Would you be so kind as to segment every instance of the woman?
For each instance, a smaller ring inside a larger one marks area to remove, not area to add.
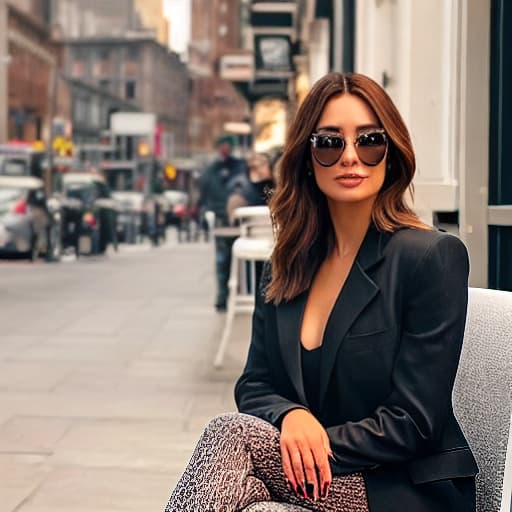
[[[459,238],[435,231],[422,223],[404,201],[416,168],[409,134],[395,106],[381,87],[364,75],[332,73],[317,82],[304,101],[290,130],[280,168],[280,179],[270,206],[277,232],[271,267],[264,277],[253,317],[252,337],[246,367],[236,385],[235,396],[240,413],[218,417],[206,429],[191,462],[169,501],[168,510],[238,510],[255,501],[273,500],[298,505],[314,511],[429,512],[474,512],[476,463],[452,410],[451,395],[463,338],[467,303],[468,256]]]
[[[230,195],[227,202],[227,211],[230,224],[234,224],[234,210],[239,207],[248,206],[258,206],[267,205],[271,192],[275,185],[270,157],[263,153],[254,153],[248,161],[248,180]]]

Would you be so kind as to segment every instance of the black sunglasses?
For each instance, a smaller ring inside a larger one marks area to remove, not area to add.
[[[377,129],[360,134],[355,140],[354,144],[356,152],[359,158],[365,165],[372,166],[376,166],[382,161],[386,154],[388,145],[388,139],[383,129]],[[311,146],[311,151],[314,158],[321,166],[328,167],[334,165],[341,157],[346,146],[345,139],[340,135],[313,133],[310,138]]]

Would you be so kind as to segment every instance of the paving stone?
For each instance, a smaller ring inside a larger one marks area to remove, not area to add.
[[[60,467],[50,473],[34,494],[30,495],[26,501],[15,512],[162,512],[170,494],[170,489],[175,482],[164,473],[102,468]]]
[[[106,258],[86,258],[58,265],[40,265],[36,274],[30,265],[6,268],[0,264],[0,279],[5,293],[0,293],[0,310],[8,314],[8,329],[2,329],[0,353],[0,512],[162,512],[171,491],[189,460],[203,428],[217,414],[234,410],[233,386],[241,371],[248,347],[250,315],[237,317],[222,369],[214,369],[212,364],[226,317],[213,310],[214,287],[213,244],[170,244],[159,248],[142,247],[133,252],[123,250]]]
[[[68,364],[58,364],[53,361],[46,362],[37,362],[13,360],[9,361],[0,361],[0,391],[26,391],[30,390],[37,391],[49,391],[53,389],[68,375],[73,371],[73,366]],[[19,353],[16,357],[20,357]]]
[[[110,420],[104,421],[89,420],[77,422],[62,436],[50,461],[50,464],[71,466],[94,467],[111,467],[152,471],[162,471],[167,475],[179,460],[182,464],[187,462],[190,456],[190,446],[197,442],[197,434],[183,430],[181,422],[157,421],[114,421]]]
[[[20,454],[24,453],[31,454],[39,454],[45,456],[52,454],[56,443],[60,440],[73,423],[69,419],[45,417],[13,416],[0,427],[0,454]]]
[[[9,320],[18,327],[17,315],[13,314],[9,315],[8,311],[2,311],[2,340],[0,343],[0,361],[5,360],[9,360],[13,357],[15,357],[23,350],[36,344],[41,341],[41,337],[38,335],[30,335],[8,334],[4,329],[4,322]]]
[[[27,456],[18,456],[7,454],[0,454],[0,504],[2,512],[19,511],[18,506],[30,497],[35,492],[51,471],[50,468],[44,465],[44,461],[45,457],[31,455]]]

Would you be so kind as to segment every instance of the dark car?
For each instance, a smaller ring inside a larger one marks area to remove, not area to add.
[[[80,251],[80,240],[82,220],[84,211],[84,204],[78,199],[64,196],[59,194],[55,194],[48,203],[53,204],[53,208],[59,212],[61,221],[60,224],[60,235],[62,251],[66,252],[71,249],[78,258]]]
[[[117,203],[111,197],[110,191],[102,176],[92,173],[71,173],[63,175],[63,195],[66,201],[75,200],[79,202],[78,212],[69,202],[65,208],[65,215],[69,216],[63,230],[69,235],[71,230],[69,222],[78,227],[78,253],[87,254],[101,254],[105,252],[109,244],[113,244],[114,248],[117,249],[117,242],[116,227],[118,211]]]

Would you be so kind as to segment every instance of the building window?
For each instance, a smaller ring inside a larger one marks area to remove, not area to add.
[[[126,48],[126,56],[127,60],[131,61],[135,61],[138,60],[139,56],[139,47],[135,46],[136,45],[131,45]]]
[[[101,48],[98,53],[99,53],[99,58],[102,60],[108,60],[110,57],[110,49],[108,48]]]
[[[73,108],[74,112],[74,121],[80,124],[87,123],[88,106],[88,102],[86,98],[78,97],[75,100]]]
[[[109,91],[111,85],[110,80],[105,79],[101,79],[100,81],[99,79],[99,87],[105,90]]]
[[[127,80],[125,84],[125,98],[128,99],[135,99],[136,97],[136,82],[133,80]]]
[[[84,62],[77,61],[73,61],[75,62],[72,62],[72,71],[71,73],[74,78],[79,78],[83,77],[86,73],[86,67]]]
[[[73,58],[73,60],[78,61],[87,59],[87,50],[84,48],[79,47],[75,47],[72,52]]]
[[[89,121],[92,126],[99,127],[100,125],[101,120],[100,115],[101,114],[100,110],[100,106],[97,100],[92,99],[90,102],[89,106],[90,110],[90,117]]]

